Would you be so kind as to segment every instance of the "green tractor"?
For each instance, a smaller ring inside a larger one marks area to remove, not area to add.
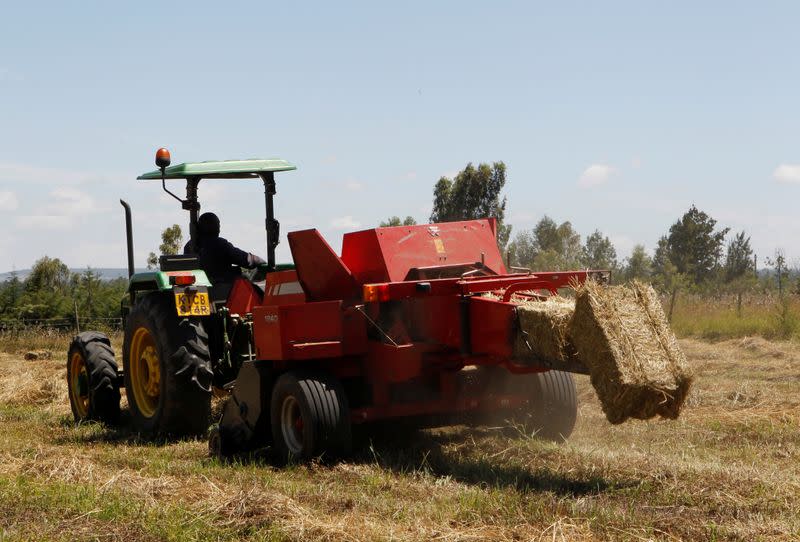
[[[294,165],[280,159],[186,163],[170,167],[170,158],[167,149],[159,149],[156,155],[157,170],[138,176],[140,180],[161,180],[163,190],[179,201],[183,209],[189,211],[189,254],[195,245],[199,210],[198,187],[201,179],[261,179],[265,187],[267,262],[240,283],[212,285],[195,255],[164,255],[159,258],[159,271],[134,272],[131,209],[125,201],[119,201],[125,207],[129,285],[121,310],[124,328],[124,336],[121,371],[107,335],[94,331],[79,333],[71,343],[67,360],[67,374],[70,403],[76,421],[94,419],[114,425],[120,418],[120,389],[124,386],[134,429],[146,434],[188,435],[205,433],[208,429],[212,393],[230,388],[243,361],[252,360],[252,318],[248,313],[250,288],[268,287],[265,280],[269,273],[273,283],[282,279],[289,283],[297,281],[289,266],[275,265],[275,251],[279,236],[279,224],[273,215],[274,173],[297,169]],[[180,198],[166,188],[168,179],[183,179],[186,184],[186,198]]]

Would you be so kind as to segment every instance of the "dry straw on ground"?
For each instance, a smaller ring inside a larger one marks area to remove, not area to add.
[[[603,287],[590,280],[577,291],[575,314],[571,320],[570,336],[578,352],[579,359],[589,368],[592,383],[601,401],[604,412],[611,423],[623,423],[627,418],[648,419],[658,415],[672,419],[677,417],[687,395],[692,378],[685,359],[669,326],[655,291],[650,286],[635,282],[629,286]]]

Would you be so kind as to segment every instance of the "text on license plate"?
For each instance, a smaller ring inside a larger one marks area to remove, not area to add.
[[[208,292],[195,292],[193,293],[175,293],[175,300],[176,308],[178,316],[201,316],[210,315],[211,311]]]

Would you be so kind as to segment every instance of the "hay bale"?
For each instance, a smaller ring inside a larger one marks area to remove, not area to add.
[[[518,324],[520,332],[515,335],[513,355],[517,359],[536,359],[552,361],[567,361],[574,357],[574,349],[571,344],[568,336],[571,319],[575,309],[574,301],[555,296],[542,301],[533,300],[520,303],[517,307]]]
[[[648,419],[658,415],[672,419],[677,417],[688,393],[692,378],[685,359],[670,328],[653,287],[636,282],[629,286],[602,287],[590,280],[577,291],[575,312],[570,324],[570,336],[580,359],[590,371],[592,383],[601,401],[604,412],[611,423],[618,424],[629,418]]]

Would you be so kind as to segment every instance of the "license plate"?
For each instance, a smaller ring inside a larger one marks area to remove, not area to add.
[[[175,302],[178,316],[206,316],[211,314],[211,310],[208,292],[195,292],[193,293],[175,293]]]

